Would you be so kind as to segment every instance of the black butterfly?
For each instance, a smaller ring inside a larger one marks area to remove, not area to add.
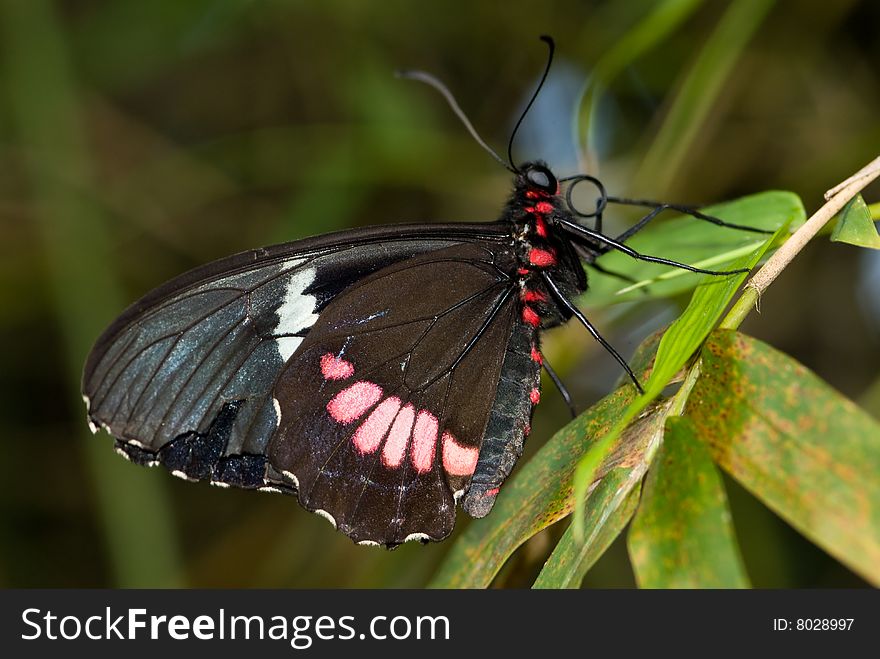
[[[533,409],[540,399],[541,331],[576,316],[640,384],[626,364],[570,301],[588,288],[582,263],[615,248],[640,259],[718,274],[635,252],[622,243],[666,207],[657,207],[617,240],[601,234],[601,214],[608,202],[639,203],[607,196],[597,180],[585,175],[558,180],[542,161],[515,166],[511,157],[504,165],[514,173],[514,190],[498,221],[484,224],[404,225],[347,231],[246,252],[195,269],[154,290],[125,311],[99,338],[84,367],[83,392],[92,429],[104,428],[116,438],[116,451],[141,466],[163,465],[175,475],[214,484],[295,494],[304,507],[323,516],[358,543],[392,546],[410,540],[442,540],[452,532],[457,501],[473,517],[485,517],[522,451]],[[577,213],[571,203],[571,189],[582,180],[597,185],[601,196],[593,213]],[[425,73],[408,74],[438,88],[484,147],[446,88]],[[591,228],[577,222],[576,216],[595,218]],[[689,208],[680,208],[700,218],[725,224]]]

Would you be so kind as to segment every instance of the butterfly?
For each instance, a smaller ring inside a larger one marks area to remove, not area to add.
[[[640,389],[639,380],[572,301],[589,288],[583,264],[612,249],[621,250],[635,258],[717,275],[739,271],[708,271],[633,251],[623,241],[659,214],[659,205],[625,234],[612,238],[601,233],[601,215],[608,203],[640,203],[608,196],[598,180],[586,174],[558,179],[544,161],[514,165],[510,147],[527,108],[512,133],[506,163],[481,140],[444,86],[427,73],[405,73],[440,90],[476,140],[513,173],[513,190],[497,222],[473,224],[417,224],[356,229],[244,252],[195,269],[152,291],[123,312],[97,340],[85,364],[82,387],[91,430],[106,429],[115,439],[116,452],[140,466],[161,465],[184,480],[294,495],[305,509],[322,516],[357,543],[392,547],[409,540],[440,541],[452,533],[458,504],[475,519],[487,515],[521,454],[541,392],[541,368],[561,385],[541,354],[541,332],[575,317],[602,343]],[[594,212],[578,212],[572,202],[571,189],[585,180],[596,186],[600,195]],[[687,207],[679,208],[699,218],[726,224]],[[552,62],[553,43],[546,37],[551,52],[539,90]],[[592,227],[578,220],[592,217]]]

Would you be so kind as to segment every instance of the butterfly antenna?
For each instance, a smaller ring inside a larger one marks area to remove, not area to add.
[[[545,82],[550,70],[555,50],[555,43],[551,36],[543,35],[539,38],[546,43],[549,49],[547,61],[543,74],[537,87],[524,110],[520,116],[514,128],[508,143],[507,155],[510,166],[514,172],[519,172],[512,158],[512,150],[515,138],[522,123],[539,94]]]
[[[438,91],[445,99],[453,111],[477,143],[504,167],[513,173],[517,173],[516,169],[510,166],[483,140],[461,108],[447,86],[434,76],[426,72],[420,71],[398,71],[394,74],[399,78],[419,81],[429,85]]]

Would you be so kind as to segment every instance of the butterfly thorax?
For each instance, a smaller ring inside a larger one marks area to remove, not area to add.
[[[560,192],[558,182],[542,162],[525,164],[515,180],[514,191],[507,203],[503,216],[504,220],[510,224],[515,246],[518,279],[523,321],[535,327],[553,327],[568,319],[561,314],[543,279],[548,274],[567,297],[574,297],[587,289],[586,277],[577,255],[569,240],[554,229],[554,220],[559,217],[574,221]]]

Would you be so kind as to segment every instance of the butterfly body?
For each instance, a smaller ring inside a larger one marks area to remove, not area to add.
[[[520,455],[540,393],[540,331],[568,319],[541,277],[548,273],[567,296],[586,290],[586,277],[571,242],[553,229],[556,218],[570,216],[560,197],[558,183],[543,163],[524,164],[501,218],[494,223],[380,227],[345,232],[247,252],[198,268],[153,291],[126,311],[100,336],[85,365],[83,386],[91,427],[107,429],[116,439],[117,452],[139,465],[163,465],[176,476],[214,484],[295,494],[304,507],[323,516],[358,543],[392,546],[408,540],[440,540],[452,532],[458,500],[471,516],[484,517]]]

